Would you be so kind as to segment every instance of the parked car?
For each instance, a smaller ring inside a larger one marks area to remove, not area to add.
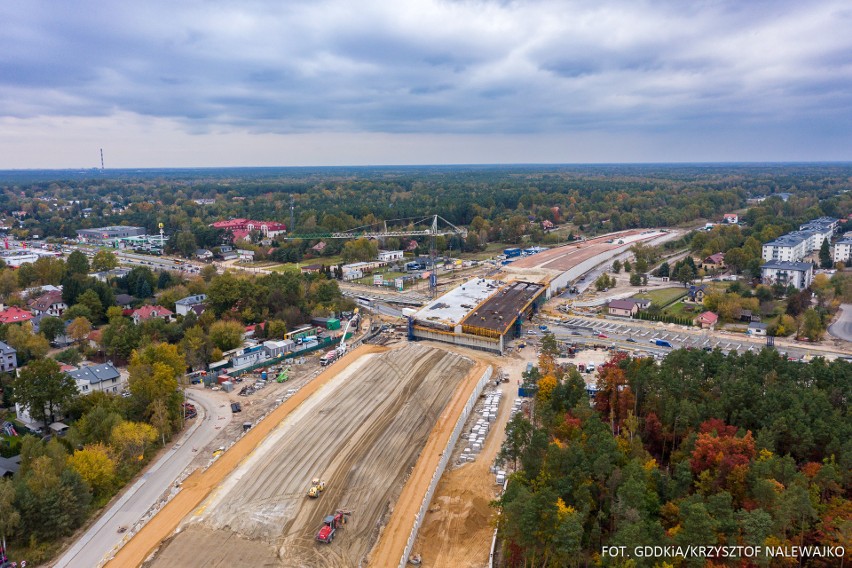
[[[637,341],[631,337],[630,337],[626,339],[627,342],[636,343],[637,343]]]
[[[609,337],[603,333],[598,333],[597,336],[599,338],[603,338],[605,339]]]

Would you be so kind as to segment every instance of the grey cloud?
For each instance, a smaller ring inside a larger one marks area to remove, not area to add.
[[[39,2],[0,7],[5,30],[0,37],[0,115],[97,115],[118,111],[185,121],[193,129],[235,126],[258,132],[306,132],[321,130],[427,133],[478,133],[559,132],[577,129],[693,128],[697,125],[746,120],[755,122],[825,120],[848,115],[850,86],[849,42],[834,25],[825,30],[816,46],[808,37],[796,37],[791,11],[801,12],[803,33],[809,33],[832,15],[843,14],[840,2],[781,3],[773,2],[433,2],[422,0],[410,3],[367,2],[357,10],[345,2],[265,3],[205,2],[104,5],[88,1],[56,5]],[[785,55],[774,54],[778,37],[786,38]]]

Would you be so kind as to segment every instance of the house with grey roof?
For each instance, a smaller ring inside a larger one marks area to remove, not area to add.
[[[748,327],[747,332],[748,335],[757,336],[767,336],[768,324],[760,322],[751,322]]]
[[[197,295],[189,296],[175,302],[176,314],[185,316],[191,311],[193,311],[195,306],[203,306],[203,305],[207,298],[207,294],[199,294]]]
[[[17,354],[16,350],[4,342],[0,341],[0,372],[14,372],[17,367]]]
[[[86,395],[96,391],[112,393],[117,393],[123,390],[124,382],[119,371],[110,363],[106,363],[99,365],[83,366],[76,370],[66,372],[75,382],[80,393]]]

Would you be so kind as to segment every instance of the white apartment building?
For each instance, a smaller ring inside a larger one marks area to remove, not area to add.
[[[761,277],[764,284],[770,285],[778,283],[786,286],[791,284],[795,287],[800,290],[807,288],[813,280],[813,265],[809,263],[782,261],[771,261],[761,266]]]
[[[843,262],[848,264],[849,261],[852,256],[852,238],[845,238],[835,243],[833,253],[833,262]]]
[[[765,262],[778,261],[797,262],[802,260],[811,250],[810,235],[806,235],[799,232],[783,235],[775,240],[764,244],[762,248],[762,257]]]

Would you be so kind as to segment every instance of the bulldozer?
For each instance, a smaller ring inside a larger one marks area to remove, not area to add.
[[[311,480],[311,485],[307,493],[307,497],[315,498],[319,497],[321,493],[325,490],[325,481],[318,478],[315,478]]]

